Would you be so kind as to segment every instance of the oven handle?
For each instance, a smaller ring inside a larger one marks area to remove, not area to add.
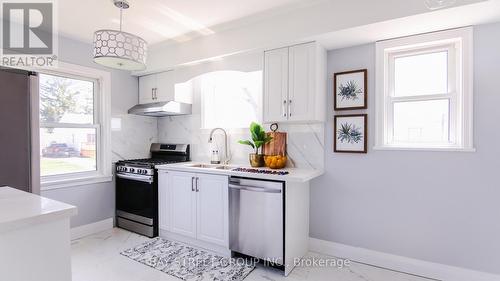
[[[153,177],[150,176],[136,175],[125,174],[117,173],[117,177],[125,179],[133,180],[137,181],[146,182],[151,184],[153,181]]]

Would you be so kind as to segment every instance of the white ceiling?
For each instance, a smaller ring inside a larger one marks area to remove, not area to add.
[[[158,43],[170,39],[180,42],[186,41],[195,36],[213,34],[211,27],[227,24],[248,17],[266,13],[277,12],[286,8],[296,7],[316,0],[128,0],[131,6],[128,10],[124,10],[123,19],[123,30],[141,36],[150,44]],[[83,41],[92,42],[93,32],[99,29],[119,29],[119,9],[114,6],[112,0],[65,0],[58,2],[58,27],[60,35],[77,39]]]
[[[378,22],[371,24],[359,26],[323,34],[314,38],[318,41],[327,49],[336,49],[363,44],[369,43],[377,41],[436,31],[468,26],[472,26],[500,21],[500,0],[490,0],[464,6],[459,6],[448,9],[434,11],[427,13]]]
[[[177,66],[190,64],[215,59],[234,54],[275,48],[298,43],[312,41],[319,41],[328,49],[340,48],[390,38],[423,32],[427,32],[473,24],[477,24],[500,20],[499,0],[456,0],[455,5],[442,10],[430,11],[423,0],[310,0],[305,2],[313,4],[287,9],[280,9],[280,13],[262,15],[258,17],[253,16],[244,20],[239,20],[237,25],[232,24],[229,29],[223,30],[217,28],[215,33],[207,36],[200,36],[191,40],[175,44],[158,44],[148,51],[147,70],[140,72],[135,72],[134,75],[141,75],[171,69]]]

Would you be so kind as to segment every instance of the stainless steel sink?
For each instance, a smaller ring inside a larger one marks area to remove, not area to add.
[[[208,164],[189,164],[191,165],[187,165],[187,167],[200,168],[214,168],[218,167],[218,165]]]
[[[238,167],[233,166],[229,166],[225,165],[223,166],[217,166],[216,169],[225,170],[232,170]]]
[[[207,164],[199,163],[197,164],[189,164],[185,166],[188,167],[197,168],[210,169],[229,170],[231,170],[236,168],[238,167],[226,165],[212,164]]]

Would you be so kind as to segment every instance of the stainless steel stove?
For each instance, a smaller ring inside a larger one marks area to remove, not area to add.
[[[150,237],[154,237],[158,236],[158,174],[155,166],[157,165],[184,162],[190,160],[190,146],[187,144],[167,144],[153,143],[150,148],[151,158],[143,159],[122,160],[116,163],[116,220],[117,226]]]

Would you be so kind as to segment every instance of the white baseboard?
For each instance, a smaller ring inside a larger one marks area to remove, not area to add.
[[[337,257],[344,258],[354,261],[368,264],[393,270],[445,281],[500,281],[500,275],[483,272],[457,267],[410,258],[356,247],[318,239],[314,238],[310,238],[310,251],[316,252]]]
[[[107,230],[112,229],[114,226],[114,218],[109,218],[104,220],[103,220],[89,224],[76,227],[70,229],[72,230],[70,230],[71,240],[72,240],[84,237],[93,234]]]

